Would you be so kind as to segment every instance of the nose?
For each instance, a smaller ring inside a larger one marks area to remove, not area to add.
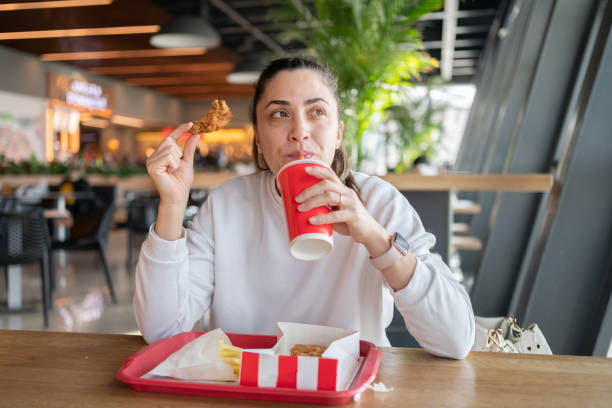
[[[311,132],[309,124],[306,118],[301,117],[301,115],[294,116],[294,121],[293,126],[289,135],[291,140],[299,142],[309,140],[311,136]]]

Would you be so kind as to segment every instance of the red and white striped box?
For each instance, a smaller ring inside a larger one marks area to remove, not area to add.
[[[278,323],[282,335],[277,343],[272,349],[258,350],[244,350],[242,354],[239,380],[241,385],[264,387],[279,387],[308,390],[342,390],[348,387],[359,365],[359,332],[330,327],[293,323]],[[290,356],[289,350],[296,344],[316,344],[327,348],[321,357],[299,356]]]

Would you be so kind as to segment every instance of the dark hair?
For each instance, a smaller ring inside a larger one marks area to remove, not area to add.
[[[331,89],[337,104],[338,110],[338,121],[342,120],[343,116],[343,111],[342,104],[338,95],[338,82],[336,77],[331,70],[313,61],[298,57],[276,59],[269,63],[261,73],[258,80],[255,84],[255,91],[250,110],[252,124],[256,129],[257,123],[256,107],[270,80],[280,72],[285,70],[290,71],[302,69],[308,69],[316,72],[320,74],[329,88]],[[359,194],[359,190],[350,171],[350,162],[344,149],[341,145],[335,152],[331,167],[344,184],[355,191]],[[253,142],[252,151],[254,163],[259,170],[270,170],[264,158],[258,154],[257,145],[254,137]]]

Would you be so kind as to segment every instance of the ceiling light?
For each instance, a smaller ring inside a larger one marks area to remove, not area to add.
[[[128,50],[106,51],[80,52],[58,53],[50,53],[42,54],[40,58],[43,61],[57,61],[80,60],[103,59],[133,58],[152,57],[174,56],[189,55],[201,55],[206,53],[206,48],[181,48],[179,49],[162,49]]]
[[[0,33],[0,40],[32,39],[49,38],[74,37],[87,36],[112,35],[154,33],[160,30],[160,25],[146,25],[144,26],[133,26],[113,27],[91,28],[69,29],[47,30],[12,32],[4,32]]]
[[[191,16],[178,16],[162,26],[156,34],[151,37],[150,41],[150,45],[160,48],[201,47],[210,49],[218,47],[221,43],[221,39],[219,34],[215,30],[203,17]]]
[[[234,71],[227,75],[226,79],[228,83],[233,84],[254,84],[257,80],[261,72],[265,67],[263,63],[258,60],[251,58],[247,58],[235,66]]]
[[[13,3],[8,3],[0,5],[0,11],[6,11],[23,10],[47,8],[56,8],[73,7],[92,6],[107,5],[111,4],[114,0],[58,0],[54,1],[43,1],[35,2]]]

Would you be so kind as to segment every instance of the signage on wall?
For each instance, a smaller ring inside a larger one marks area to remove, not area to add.
[[[66,102],[70,104],[82,106],[89,109],[98,110],[104,110],[108,108],[108,101],[107,97],[103,95],[101,86],[80,80],[72,80],[70,83],[70,89],[66,93]]]
[[[51,100],[51,105],[67,105],[80,111],[90,112],[99,116],[110,117],[112,113],[112,92],[110,88],[90,81],[81,77],[75,77],[61,74],[49,73],[49,97]]]

